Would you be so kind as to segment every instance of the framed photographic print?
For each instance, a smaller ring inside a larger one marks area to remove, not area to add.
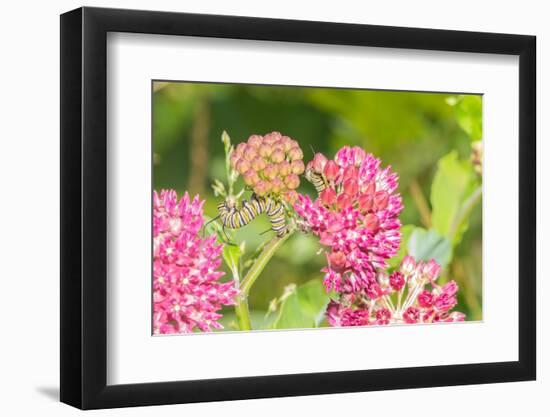
[[[82,8],[61,15],[61,401],[85,409],[531,380],[536,376],[535,257],[535,38],[530,36],[145,11]]]

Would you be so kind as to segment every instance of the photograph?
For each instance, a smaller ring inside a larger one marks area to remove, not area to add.
[[[298,86],[213,83],[172,80],[152,80],[152,327],[154,335],[247,331],[451,323],[483,320],[482,233],[482,192],[483,164],[482,137],[483,95],[472,93],[425,92]]]
[[[4,333],[0,416],[72,417],[92,409],[91,417],[183,417],[343,417],[347,414],[386,417],[544,416],[550,387],[550,309],[543,303],[550,281],[542,276],[550,242],[550,166],[544,162],[550,154],[550,118],[542,116],[541,99],[550,111],[550,82],[540,82],[550,70],[550,24],[542,2],[468,2],[449,6],[440,1],[410,2],[312,2],[103,0],[47,2],[5,2],[2,25],[3,132],[3,270],[5,295],[1,303]]]

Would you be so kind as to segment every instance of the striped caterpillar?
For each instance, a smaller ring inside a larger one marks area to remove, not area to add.
[[[276,233],[278,237],[282,237],[287,231],[287,225],[285,221],[285,214],[284,207],[282,203],[270,197],[260,197],[253,193],[249,201],[245,200],[242,201],[242,207],[238,209],[236,201],[232,199],[221,202],[218,206],[219,215],[224,227],[231,229],[236,229],[244,227],[252,221],[258,214],[264,213],[269,217],[271,224],[271,229]]]
[[[318,173],[313,170],[314,169],[310,167],[306,169],[305,173],[305,177],[315,188],[318,194],[319,194],[327,188],[327,183],[322,173]]]

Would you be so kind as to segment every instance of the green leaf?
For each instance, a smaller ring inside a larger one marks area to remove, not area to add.
[[[393,268],[397,267],[401,262],[406,255],[408,251],[407,244],[411,235],[415,229],[415,225],[406,225],[401,227],[401,244],[399,250],[395,256],[388,261],[389,266]]]
[[[416,260],[428,261],[431,259],[435,259],[444,269],[448,264],[452,255],[452,248],[449,240],[434,230],[426,230],[417,226],[412,232],[407,244],[408,253],[413,256]]]
[[[465,95],[459,97],[454,104],[454,111],[458,122],[460,126],[468,135],[472,141],[477,141],[482,139],[482,95]]]
[[[311,328],[318,327],[322,320],[324,311],[329,301],[329,296],[320,280],[314,279],[298,287],[288,287],[281,301],[278,314],[273,324],[273,328],[277,329],[300,328]]]
[[[470,161],[462,161],[458,160],[457,152],[453,151],[440,159],[438,164],[438,168],[433,181],[431,190],[432,220],[432,227],[443,236],[447,237],[453,246],[459,243],[465,230],[468,228],[467,219],[462,210],[463,205],[478,187],[478,181]]]
[[[234,277],[238,279],[239,277],[239,260],[243,253],[242,247],[235,245],[231,245],[227,244],[224,245],[222,254],[225,262],[232,272]]]

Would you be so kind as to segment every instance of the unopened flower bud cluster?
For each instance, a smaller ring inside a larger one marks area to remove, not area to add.
[[[259,196],[271,195],[276,197],[281,196],[291,204],[295,202],[298,196],[296,190],[300,184],[300,176],[305,170],[302,150],[295,140],[278,132],[274,132],[263,135],[253,135],[245,142],[240,143],[231,154],[231,165],[243,178],[245,184]]]

